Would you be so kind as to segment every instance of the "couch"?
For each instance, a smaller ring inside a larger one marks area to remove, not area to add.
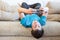
[[[31,35],[31,28],[25,28],[21,25],[19,20],[15,20],[14,18],[11,17],[10,16],[13,16],[13,13],[19,13],[17,12],[17,8],[19,8],[19,6],[17,4],[14,5],[14,4],[9,4],[9,2],[5,0],[0,0],[0,40],[60,40],[60,31],[59,30],[60,30],[60,22],[56,22],[56,21],[49,21],[48,19],[46,25],[42,27],[44,28],[44,34],[43,37],[39,39],[36,39],[34,37],[32,37],[32,35]],[[48,3],[46,4],[50,9],[52,8],[54,10],[55,8],[54,7],[55,7],[55,4],[57,2],[53,3],[54,0],[52,1],[53,0],[49,1],[49,5],[47,5]],[[56,10],[52,12],[50,12],[51,10],[49,10],[49,13],[55,13],[55,11],[59,12],[57,10],[57,7]],[[10,14],[10,16],[4,16],[5,13],[7,13]],[[60,10],[60,9],[58,8]],[[10,1],[11,1],[11,0]],[[16,1],[16,0],[15,1]],[[59,1],[59,0],[58,0]],[[59,5],[59,4],[58,4]],[[54,6],[53,5],[54,5]],[[59,6],[58,6],[59,7]],[[9,17],[10,17],[10,18]]]

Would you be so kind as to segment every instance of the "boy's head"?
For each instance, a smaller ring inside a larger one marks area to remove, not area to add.
[[[31,33],[33,37],[37,38],[37,39],[43,36],[44,32],[44,31],[41,26],[41,25],[38,21],[34,21],[32,24],[32,29]]]
[[[44,30],[43,29],[41,30],[35,30],[37,31],[32,30],[31,32],[32,36],[38,39],[39,38],[43,36]]]

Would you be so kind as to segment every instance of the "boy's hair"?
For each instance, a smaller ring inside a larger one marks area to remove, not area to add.
[[[32,36],[38,39],[39,38],[43,36],[44,32],[43,28],[42,30],[35,30],[37,31],[32,30],[31,32]]]

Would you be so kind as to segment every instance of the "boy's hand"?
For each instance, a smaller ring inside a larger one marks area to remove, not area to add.
[[[47,18],[48,12],[49,9],[47,7],[43,8],[41,6],[40,10],[42,11],[42,16],[46,16]]]

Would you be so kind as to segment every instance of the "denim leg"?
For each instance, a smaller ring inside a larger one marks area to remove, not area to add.
[[[22,5],[22,7],[27,9],[31,8],[38,9],[42,6],[41,5],[40,3],[36,3],[31,5],[26,4],[28,3],[23,2]]]
[[[23,8],[30,9],[28,8],[38,9],[42,6],[41,5],[40,3],[36,3],[31,5],[26,4],[28,3],[23,2],[22,5]],[[40,12],[38,12],[37,15],[40,15]],[[26,12],[25,15],[27,14]]]
[[[29,5],[27,3],[23,2],[21,6],[22,7],[28,9],[29,9]],[[23,13],[26,15],[27,15],[27,13]]]
[[[40,17],[42,15],[39,9],[41,6],[41,4],[39,3],[34,3],[36,4],[29,5],[30,7],[37,10],[37,11],[33,13],[36,14]]]
[[[40,3],[36,3],[35,9],[39,9],[41,6],[41,4]]]
[[[28,6],[30,6],[30,8],[38,9],[42,6],[41,5],[40,3],[36,3]]]
[[[23,2],[22,5],[23,8],[29,9],[29,5],[27,3]]]

